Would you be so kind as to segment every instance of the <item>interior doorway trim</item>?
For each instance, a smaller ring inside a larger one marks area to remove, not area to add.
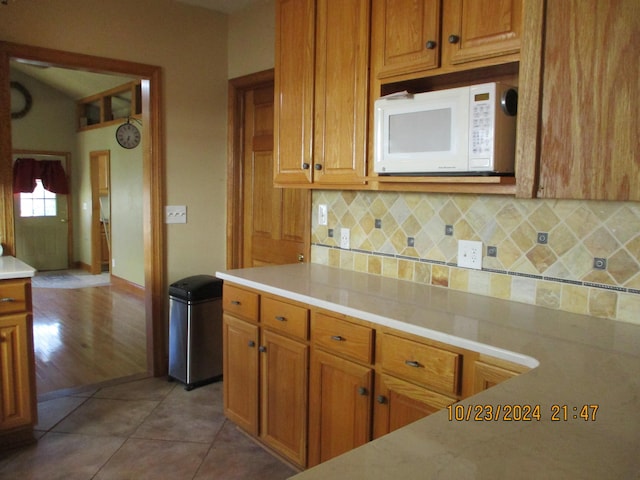
[[[163,218],[164,184],[164,152],[162,139],[161,92],[161,68],[156,66],[0,41],[0,209],[5,220],[0,220],[0,236],[8,255],[15,255],[15,239],[13,205],[11,152],[10,83],[9,72],[11,59],[21,59],[37,64],[73,69],[133,76],[141,79],[143,136],[143,227],[146,329],[147,345],[147,371],[154,376],[164,375],[167,371],[167,353],[165,327],[167,314],[165,289],[166,283],[166,261]]]

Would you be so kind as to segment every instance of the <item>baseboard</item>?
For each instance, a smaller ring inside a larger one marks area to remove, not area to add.
[[[112,286],[120,290],[122,290],[137,296],[144,299],[145,288],[144,287],[125,279],[116,276],[112,274],[110,278]]]

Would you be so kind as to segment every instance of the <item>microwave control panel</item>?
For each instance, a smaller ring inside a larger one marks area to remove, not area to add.
[[[495,88],[492,88],[487,91],[475,92],[472,89],[470,93],[471,99],[469,150],[470,155],[469,160],[471,169],[476,168],[491,167],[493,158],[493,138],[495,111]]]

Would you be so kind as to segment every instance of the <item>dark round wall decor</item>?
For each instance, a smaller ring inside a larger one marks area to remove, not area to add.
[[[30,92],[20,83],[16,81],[11,81],[10,86],[11,90],[16,92],[15,97],[14,96],[14,92],[12,92],[12,100],[17,97],[20,97],[17,102],[11,102],[11,118],[16,119],[23,118],[30,110],[32,106],[32,98]]]

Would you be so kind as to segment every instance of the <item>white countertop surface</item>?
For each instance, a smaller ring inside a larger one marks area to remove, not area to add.
[[[528,405],[540,406],[541,419],[530,421],[450,421],[446,409],[295,476],[295,480],[360,479],[486,479],[519,478],[571,479],[640,478],[640,326],[560,311],[314,264],[297,264],[217,272],[217,276],[225,280],[412,333],[535,367],[528,372],[460,402],[464,406]],[[584,421],[578,415],[582,405],[598,405],[595,420]],[[567,405],[568,420],[551,421],[553,405]]]
[[[0,256],[0,280],[8,279],[32,277],[36,274],[36,269],[16,258],[11,256]]]

